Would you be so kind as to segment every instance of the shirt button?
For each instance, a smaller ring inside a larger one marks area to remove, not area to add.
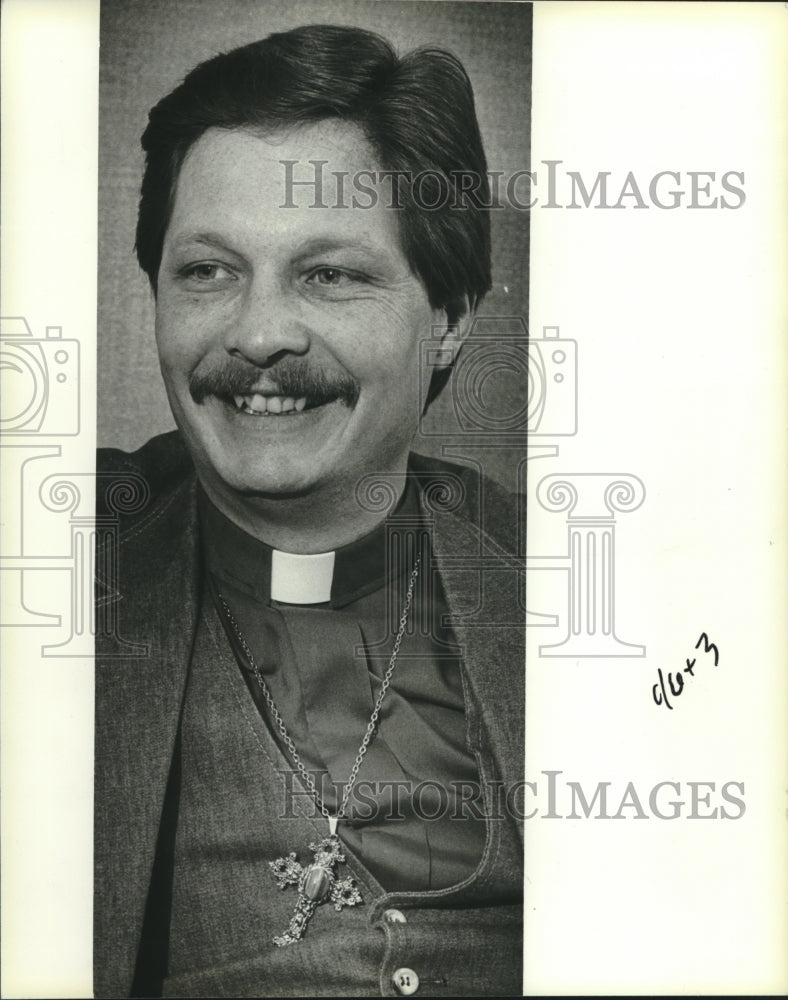
[[[399,909],[391,908],[385,911],[383,915],[384,921],[388,923],[401,923],[403,924],[407,922],[403,913]]]
[[[419,977],[412,969],[406,968],[399,968],[394,973],[392,978],[395,988],[400,996],[409,996],[415,994],[419,987]]]

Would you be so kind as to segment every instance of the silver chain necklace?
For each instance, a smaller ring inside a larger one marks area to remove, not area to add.
[[[320,797],[313,778],[307,770],[288,731],[249,646],[223,595],[218,591],[219,601],[249,663],[280,735],[302,779],[329,825],[329,836],[308,847],[315,854],[312,863],[305,867],[298,862],[295,851],[268,864],[280,890],[296,884],[299,893],[295,911],[285,932],[272,938],[277,947],[295,943],[303,937],[308,923],[317,906],[330,901],[336,910],[363,902],[353,877],[337,878],[333,865],[346,862],[336,830],[338,822],[345,818],[345,811],[360,768],[377,724],[382,704],[390,685],[411,608],[421,560],[417,557],[410,578],[407,593],[391,655],[376,701],[336,813],[332,815]]]

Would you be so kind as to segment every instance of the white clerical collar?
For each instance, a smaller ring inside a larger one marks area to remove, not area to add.
[[[333,551],[315,554],[294,554],[273,549],[271,553],[271,578],[270,591],[272,600],[281,603],[306,605],[330,602],[336,553]]]

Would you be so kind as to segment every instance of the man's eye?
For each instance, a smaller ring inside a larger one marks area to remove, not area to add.
[[[331,267],[320,267],[311,272],[309,278],[314,284],[328,288],[341,288],[351,283],[355,280],[359,280],[357,276],[346,271]]]
[[[217,263],[205,262],[200,262],[188,266],[182,269],[181,275],[186,278],[190,278],[202,283],[208,283],[235,277],[227,268]]]

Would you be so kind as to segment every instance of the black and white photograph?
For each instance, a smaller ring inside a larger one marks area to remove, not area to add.
[[[524,488],[528,212],[516,209],[515,185],[528,166],[530,6],[467,4],[126,4],[102,4],[99,243],[99,446],[98,518],[119,521],[98,551],[94,931],[95,987],[100,995],[239,996],[411,994],[514,995],[521,989],[524,723],[524,500],[505,485]],[[496,92],[503,64],[511,87],[506,102]],[[156,423],[163,396],[159,367],[172,414]],[[141,183],[128,168],[145,150]]]
[[[2,163],[0,668],[2,997],[782,995],[785,991],[786,646],[785,315],[788,24],[783,4],[409,0],[5,0],[2,10]]]

